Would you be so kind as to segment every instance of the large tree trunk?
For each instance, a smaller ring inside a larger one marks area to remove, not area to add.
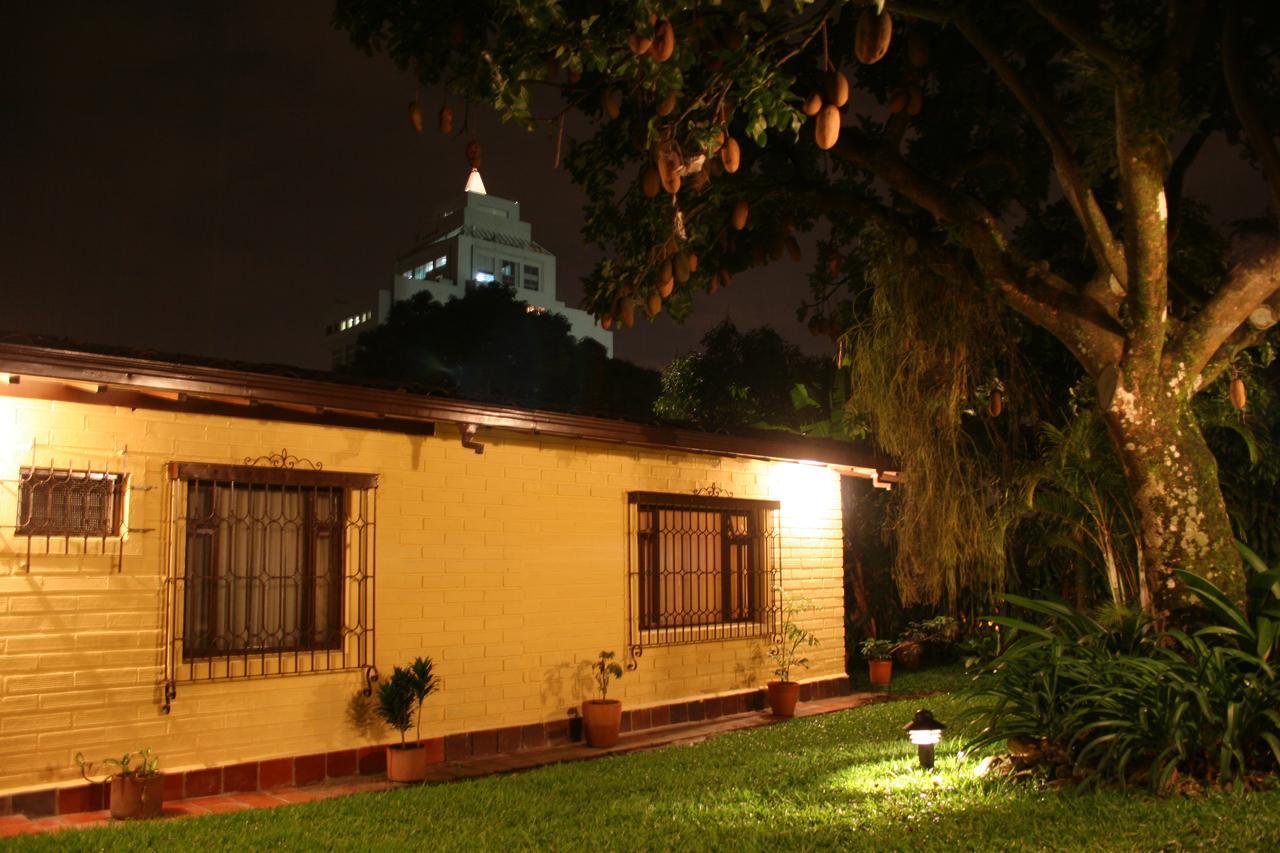
[[[1175,570],[1187,570],[1205,577],[1238,603],[1244,604],[1245,578],[1218,479],[1218,467],[1189,405],[1193,389],[1178,386],[1187,382],[1181,376],[1166,382],[1163,377],[1144,383],[1122,375],[1104,415],[1127,477],[1136,512],[1143,560],[1142,606],[1160,622],[1175,621],[1195,604],[1174,576]]]

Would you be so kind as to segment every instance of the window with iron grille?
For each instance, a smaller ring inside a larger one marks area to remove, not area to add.
[[[30,467],[24,467],[20,469],[18,518],[15,533],[22,536],[50,536],[97,537],[118,536],[121,530],[127,474],[117,473]]]
[[[778,629],[779,538],[777,502],[709,496],[637,492],[630,495],[634,536],[629,588],[633,631],[633,651],[646,645],[670,645],[707,640],[773,636]]]
[[[268,466],[171,463],[169,598],[166,709],[178,681],[218,680],[363,668],[373,672],[373,572],[376,475],[299,469],[282,462]],[[284,453],[269,459],[298,461]]]

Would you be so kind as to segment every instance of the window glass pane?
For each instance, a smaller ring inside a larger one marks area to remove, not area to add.
[[[114,536],[120,533],[126,478],[122,474],[41,468],[21,468],[19,482],[18,513],[15,534],[26,536]]]
[[[500,277],[503,284],[514,286],[516,273],[516,263],[504,260],[501,265],[500,273]]]
[[[525,289],[534,290],[538,290],[540,286],[540,269],[538,266],[525,264],[523,267],[523,285]]]

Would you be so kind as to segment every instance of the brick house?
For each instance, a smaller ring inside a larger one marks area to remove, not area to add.
[[[425,709],[423,728],[441,758],[527,748],[575,738],[574,709],[587,694],[586,665],[602,649],[616,649],[631,671],[610,691],[628,709],[624,729],[757,707],[786,598],[802,595],[812,606],[798,618],[822,640],[805,672],[806,695],[828,695],[845,688],[840,477],[892,480],[881,462],[849,445],[784,437],[739,437],[475,403],[308,377],[0,342],[0,755],[0,810],[43,814],[101,807],[101,790],[81,782],[73,758],[78,751],[93,759],[150,746],[160,755],[172,795],[265,788],[381,769],[382,748],[395,734],[369,726],[358,711],[370,680],[417,655],[431,655],[444,684]]]

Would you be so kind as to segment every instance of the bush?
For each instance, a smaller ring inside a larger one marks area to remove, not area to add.
[[[1252,773],[1274,773],[1280,765],[1280,684],[1274,665],[1280,657],[1280,608],[1276,607],[1279,575],[1263,586],[1248,615],[1211,584],[1191,573],[1178,573],[1203,606],[1207,621],[1193,632],[1155,632],[1145,619],[1113,611],[1098,619],[1057,603],[1007,596],[1007,601],[1044,618],[1044,625],[1004,616],[992,618],[1020,634],[998,658],[985,666],[974,688],[980,732],[973,746],[1006,744],[1030,763],[1057,764],[1057,776],[1070,775],[1085,782],[1147,783],[1156,792],[1166,792],[1180,774],[1223,783],[1239,783]]]

